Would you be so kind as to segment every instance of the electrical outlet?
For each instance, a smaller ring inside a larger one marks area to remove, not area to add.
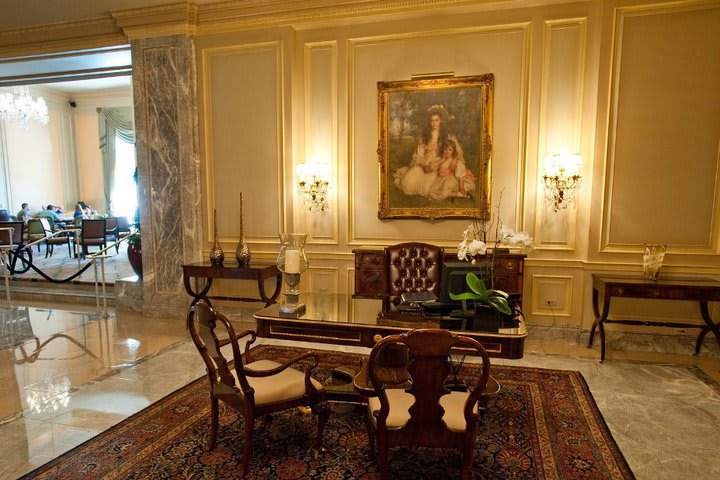
[[[545,305],[548,307],[557,307],[558,305],[558,303],[557,299],[549,298],[548,297],[545,301]]]

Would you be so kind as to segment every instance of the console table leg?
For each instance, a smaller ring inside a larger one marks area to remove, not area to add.
[[[595,320],[592,325],[588,342],[588,348],[592,347],[596,328],[599,328],[601,344],[601,362],[604,362],[605,356],[605,338],[604,323],[608,316],[610,305],[610,298],[604,291],[603,300],[603,310],[601,315],[598,307],[599,293],[597,289],[593,289],[592,298],[593,309],[595,316]]]
[[[702,317],[705,322],[708,325],[702,329],[699,335],[697,340],[694,354],[697,355],[699,354],[703,341],[707,333],[711,331],[713,332],[719,345],[720,343],[720,323],[717,324],[713,322],[710,316],[707,301],[700,301],[700,308]]]

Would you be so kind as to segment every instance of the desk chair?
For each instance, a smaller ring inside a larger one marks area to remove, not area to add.
[[[314,447],[321,449],[323,430],[331,412],[325,398],[325,390],[321,383],[311,377],[311,372],[318,364],[317,356],[308,352],[298,356],[283,365],[270,360],[252,361],[250,346],[256,339],[256,333],[250,330],[244,331],[237,335],[227,318],[213,310],[205,301],[201,301],[191,308],[188,318],[188,327],[192,338],[205,363],[210,386],[211,408],[211,431],[208,449],[215,449],[219,422],[219,401],[222,401],[245,417],[245,442],[240,477],[246,475],[252,451],[255,418],[274,412],[308,405],[318,417],[318,430]],[[304,373],[289,367],[303,359],[314,360]],[[232,348],[233,357],[228,363],[220,348],[229,344]],[[250,335],[243,355],[237,340]],[[220,326],[224,340],[219,340],[216,330]],[[234,370],[230,370],[229,366],[234,366]]]
[[[378,460],[381,480],[389,478],[388,450],[392,447],[399,446],[449,448],[459,449],[462,453],[461,480],[471,480],[474,445],[480,417],[486,406],[481,396],[488,385],[490,368],[489,357],[480,343],[473,339],[455,334],[443,329],[418,329],[405,333],[386,337],[375,345],[365,366],[355,379],[355,387],[368,397],[366,425],[371,453],[377,440]],[[455,390],[456,384],[453,378],[450,356],[453,347],[473,349],[482,359],[482,368],[479,376],[462,391]],[[408,350],[406,370],[410,380],[403,386],[388,384],[383,375],[382,352],[387,348]]]
[[[403,293],[429,291],[439,297],[440,293],[444,249],[434,245],[416,242],[408,242],[390,246],[385,248],[388,276],[388,298],[384,300],[383,311],[390,311],[395,310],[401,302],[400,295]]]

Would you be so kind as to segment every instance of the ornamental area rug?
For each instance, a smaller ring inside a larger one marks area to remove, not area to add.
[[[475,479],[635,479],[610,433],[580,372],[493,365],[491,372],[503,387],[481,420],[475,448],[473,471]],[[207,378],[202,378],[182,388],[112,428],[23,477],[37,479],[176,479],[238,478],[243,442],[243,421],[233,410],[222,405],[218,446],[211,453],[204,450],[209,429],[209,404]],[[377,479],[376,463],[368,454],[368,444],[361,405],[332,403],[332,413],[324,434],[323,442],[329,452],[319,454],[310,448],[316,431],[316,417],[295,409],[256,421],[254,448],[247,479]],[[453,450],[418,448],[395,448],[390,451],[391,478],[425,480],[458,478],[460,473],[460,453]],[[321,360],[314,376],[327,384],[333,382],[331,372],[334,367],[354,368],[358,365],[360,355],[316,350]],[[262,345],[253,349],[255,359],[270,359],[283,362],[306,350],[294,348]],[[480,369],[466,363],[462,368],[461,376],[472,380]]]

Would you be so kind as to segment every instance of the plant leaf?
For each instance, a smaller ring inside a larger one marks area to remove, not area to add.
[[[474,292],[482,297],[487,296],[487,290],[483,281],[479,278],[473,273],[469,272],[466,276],[466,282],[469,288]]]
[[[459,294],[449,293],[450,298],[453,300],[477,300],[481,298],[476,294],[471,292],[465,292]]]
[[[492,305],[495,309],[507,315],[511,315],[512,312],[507,302],[504,298],[500,297],[493,297],[488,300],[488,304]]]
[[[491,295],[498,296],[496,297],[501,297],[505,299],[509,298],[509,294],[501,290],[488,290],[488,294]]]

